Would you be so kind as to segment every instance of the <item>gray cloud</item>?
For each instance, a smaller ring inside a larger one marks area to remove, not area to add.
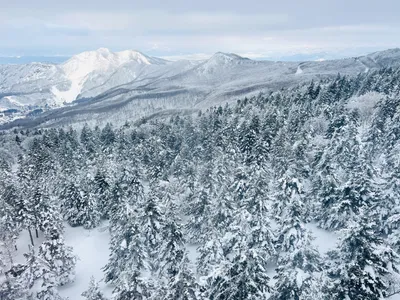
[[[361,52],[367,49],[381,49],[400,46],[400,22],[397,16],[400,6],[399,1],[368,1],[352,0],[320,1],[314,0],[292,1],[262,1],[256,0],[238,1],[216,0],[188,1],[116,0],[112,1],[96,0],[43,1],[17,0],[0,6],[0,35],[2,39],[0,46],[0,55],[55,54],[70,54],[99,47],[108,47],[114,50],[133,48],[155,55],[172,56],[208,54],[217,51],[227,51],[245,54],[252,57],[268,57],[277,55],[326,51],[340,51],[357,49]]]

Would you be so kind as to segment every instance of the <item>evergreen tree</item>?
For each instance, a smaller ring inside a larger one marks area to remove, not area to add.
[[[241,210],[235,219],[235,224],[231,226],[233,230],[228,233],[224,239],[223,250],[224,248],[225,259],[208,279],[209,299],[217,300],[228,299],[262,299],[266,298],[271,289],[266,267],[268,262],[269,257],[264,257],[263,252],[258,249],[250,247],[248,234],[250,230],[250,222],[251,218],[247,211]]]
[[[297,192],[297,189],[293,189],[291,195],[290,201],[284,209],[279,222],[280,227],[277,241],[278,253],[278,264],[275,287],[270,300],[297,299],[314,299],[316,290],[317,282],[316,273],[321,271],[321,263],[318,251],[312,245],[312,240],[310,234],[305,228],[304,224],[305,208]]]
[[[97,199],[98,199],[99,210],[102,215],[103,216],[107,218],[108,218],[110,213],[111,207],[112,196],[111,189],[109,182],[108,182],[106,177],[105,172],[100,169],[98,169],[94,178],[94,194]]]
[[[236,246],[238,249],[236,255],[230,260],[222,263],[218,271],[209,279],[210,283],[209,292],[209,299],[215,300],[232,299],[265,299],[271,290],[269,283],[270,278],[268,277],[266,269],[266,262],[261,255],[252,249],[250,249],[241,239]]]
[[[89,285],[88,290],[84,291],[82,294],[83,298],[84,296],[86,300],[104,300],[108,299],[104,296],[99,287],[98,282],[96,282],[94,277],[92,275]]]
[[[20,286],[26,287],[26,295],[27,299],[37,300],[57,300],[62,298],[58,295],[57,286],[57,279],[47,263],[42,261],[36,254],[33,248],[31,246],[28,253],[24,255],[26,259],[26,268],[22,273],[19,278]]]
[[[100,224],[101,216],[101,212],[100,212],[98,200],[89,188],[88,190],[83,191],[82,196],[82,200],[79,213],[80,222],[85,229],[89,229],[96,228]]]
[[[156,272],[158,268],[158,261],[157,257],[162,241],[162,231],[165,225],[165,216],[162,211],[160,203],[161,203],[160,196],[157,190],[157,186],[153,186],[149,192],[146,198],[146,202],[141,204],[142,206],[139,211],[140,212],[139,219],[140,224],[140,228],[144,242],[145,247],[148,257],[149,266],[151,272]]]
[[[199,253],[197,260],[197,272],[199,275],[207,277],[220,265],[224,258],[224,251],[223,246],[221,242],[221,235],[213,230],[212,232],[209,232],[209,240],[203,244],[197,249]]]
[[[148,258],[143,238],[143,233],[140,228],[140,224],[138,222],[139,213],[131,207],[127,206],[123,214],[121,213],[120,217],[123,222],[114,224],[113,219],[110,229],[112,227],[110,245],[110,257],[108,262],[104,269],[106,275],[105,282],[117,282],[121,274],[126,270],[137,271],[138,273],[145,268],[147,268],[147,264]]]
[[[166,290],[167,291],[163,299],[167,300],[171,299],[182,300],[200,300],[201,298],[199,291],[199,287],[196,281],[195,276],[190,268],[188,258],[185,252],[176,266],[175,265],[176,270],[173,275],[171,272],[170,274]]]
[[[145,241],[144,232],[141,227],[141,220],[144,198],[144,194],[143,187],[139,179],[127,170],[125,170],[122,177],[117,181],[113,191],[114,205],[110,217],[110,231],[111,235],[110,246],[110,257],[108,262],[104,269],[106,273],[106,282],[116,282],[122,273],[127,269],[139,272],[144,268],[148,268],[148,254]]]
[[[53,229],[48,239],[45,240],[40,246],[38,255],[47,265],[52,271],[57,278],[59,285],[63,285],[74,281],[75,273],[76,257],[72,253],[72,248],[65,245],[64,239],[57,229]]]
[[[123,272],[118,280],[117,284],[113,292],[115,300],[132,300],[130,299],[144,300],[151,299],[152,291],[153,291],[153,287],[147,283],[147,282],[144,278],[140,277],[140,272],[137,270],[128,270]]]
[[[335,190],[332,192],[339,193],[339,195],[333,195],[335,202],[329,203],[330,207],[326,206],[322,208],[325,209],[324,218],[321,222],[324,228],[331,229],[338,229],[346,227],[348,222],[350,222],[358,216],[362,210],[370,208],[381,200],[381,195],[377,189],[374,182],[373,171],[367,161],[360,158],[349,175],[348,179],[341,188],[340,191]]]
[[[195,243],[201,242],[205,240],[210,227],[212,227],[210,217],[212,214],[212,199],[214,194],[214,190],[215,186],[211,175],[212,173],[212,167],[211,163],[208,163],[201,172],[200,177],[198,181],[195,185],[195,192],[189,204],[188,202],[188,211],[189,219],[186,225],[186,230],[188,237],[188,241]]]
[[[391,274],[399,274],[396,265],[398,262],[398,257],[389,246],[385,244],[381,237],[376,233],[376,225],[367,214],[363,214],[352,223],[351,222],[349,227],[343,230],[343,235],[337,249],[330,254],[332,260],[329,265],[328,274],[329,279],[325,286],[325,299],[364,299],[382,299],[387,296],[388,286],[388,276]]]
[[[61,197],[62,203],[61,205],[62,209],[62,213],[64,217],[71,226],[78,226],[82,224],[80,217],[81,203],[83,202],[82,198],[83,196],[80,190],[78,185],[72,181],[66,184],[62,192]]]

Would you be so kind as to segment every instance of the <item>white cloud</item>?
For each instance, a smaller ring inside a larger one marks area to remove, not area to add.
[[[29,24],[42,25],[49,28],[56,28],[77,29],[95,31],[125,31],[138,33],[159,31],[160,32],[171,32],[205,31],[209,30],[220,31],[232,31],[262,28],[279,24],[284,24],[288,22],[288,16],[285,14],[241,14],[226,12],[192,12],[170,13],[164,11],[150,10],[145,10],[141,11],[112,11],[106,12],[86,11],[82,11],[62,13],[38,13],[35,17],[31,17],[31,14],[23,15],[19,14],[15,16],[7,14],[2,14],[3,21],[3,25],[15,27],[27,26]]]
[[[205,60],[211,57],[212,55],[213,54],[199,53],[195,53],[191,54],[180,54],[168,56],[162,56],[161,58],[172,61],[185,60]]]

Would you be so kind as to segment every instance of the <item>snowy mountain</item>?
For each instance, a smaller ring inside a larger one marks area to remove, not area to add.
[[[125,73],[127,80],[134,79],[136,76],[135,69],[142,69],[147,66],[152,65],[161,65],[166,64],[166,61],[156,58],[152,58],[136,51],[130,50],[114,53],[105,48],[101,48],[96,51],[91,51],[82,53],[75,56],[60,66],[63,73],[70,83],[69,89],[65,91],[59,91],[55,86],[52,91],[55,96],[61,103],[65,102],[69,103],[77,99],[81,92],[96,86],[100,86],[106,83],[107,79],[111,77],[122,65],[129,64],[128,72]]]
[[[130,50],[113,53],[109,49],[101,48],[97,50],[85,52],[74,56],[64,63],[59,65],[51,64],[35,63],[24,65],[0,65],[0,109],[4,110],[9,109],[26,109],[29,107],[42,107],[47,106],[54,107],[61,106],[65,103],[70,103],[77,99],[84,90],[89,89],[96,85],[102,85],[120,68],[125,64],[129,64],[129,70],[139,69],[150,65],[162,65],[167,63],[165,60],[149,57],[139,52]],[[125,72],[128,81],[135,78],[135,72],[131,73]]]
[[[55,118],[59,120],[65,116],[87,120],[93,118],[98,119],[117,118],[121,119],[121,109],[125,119],[137,119],[160,110],[171,109],[196,109],[210,106],[243,97],[291,86],[316,79],[336,77],[338,73],[351,76],[385,67],[400,65],[400,48],[375,53],[361,57],[325,61],[291,62],[256,61],[233,54],[218,52],[206,61],[183,61],[171,62],[158,58],[150,57],[136,51],[112,52],[104,47],[100,49],[79,54],[60,65],[48,64],[6,65],[0,66],[0,112],[13,109],[18,112],[3,118],[3,123],[17,117],[26,115],[34,110],[41,109],[47,111],[51,108],[64,107],[59,110],[49,112],[43,118],[47,120]]]

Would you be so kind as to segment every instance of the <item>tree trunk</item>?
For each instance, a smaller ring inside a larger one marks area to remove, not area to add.
[[[10,251],[9,247],[7,247],[7,252],[11,266],[15,265],[14,264],[12,253]],[[16,248],[16,245],[15,246]]]
[[[32,246],[34,246],[34,243],[32,233],[30,227],[28,229],[31,242]]]
[[[36,238],[39,238],[38,230],[39,229],[35,228],[36,236]]]

